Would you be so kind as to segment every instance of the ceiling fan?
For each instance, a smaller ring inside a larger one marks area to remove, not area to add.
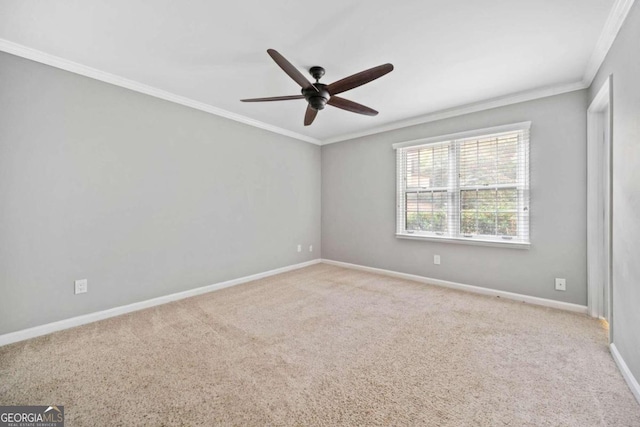
[[[241,102],[261,102],[305,99],[308,103],[304,119],[304,125],[308,127],[314,120],[318,111],[324,109],[326,104],[345,110],[364,115],[375,116],[378,112],[368,107],[335,95],[363,85],[385,75],[394,69],[392,64],[387,63],[352,75],[327,85],[318,81],[325,73],[324,67],[316,66],[310,67],[309,72],[316,81],[312,83],[297,69],[277,51],[269,48],[267,52],[280,68],[302,87],[301,95],[294,95],[262,98],[242,99]]]

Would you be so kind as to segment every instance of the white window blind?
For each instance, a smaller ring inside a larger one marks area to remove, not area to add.
[[[512,243],[516,245],[529,245],[529,122],[393,145],[397,152],[397,236],[402,237],[447,239],[466,241]]]

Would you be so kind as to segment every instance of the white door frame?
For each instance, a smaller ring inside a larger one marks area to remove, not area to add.
[[[587,149],[587,251],[588,273],[588,308],[590,316],[600,318],[606,318],[610,324],[610,341],[613,336],[612,312],[611,269],[612,191],[612,76],[609,76],[600,89],[589,107],[587,113],[588,134]]]

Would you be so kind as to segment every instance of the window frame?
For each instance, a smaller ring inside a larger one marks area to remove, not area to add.
[[[489,246],[527,249],[531,246],[530,233],[530,134],[531,122],[529,121],[426,138],[393,144],[396,154],[396,186],[397,190],[396,203],[396,238]],[[418,189],[405,187],[406,158],[408,149],[416,149],[424,147],[433,147],[439,145],[447,145],[449,149],[448,187],[429,189],[422,192],[432,193],[446,191],[448,195],[447,235],[440,232],[418,231],[406,231],[406,194]],[[488,137],[509,132],[524,132],[525,137],[518,140],[518,175],[515,184],[503,184],[467,186],[460,187],[460,143],[465,140]],[[503,188],[515,188],[518,194],[517,200],[518,218],[516,239],[509,239],[504,236],[482,235],[464,236],[461,232],[461,195],[463,190],[487,190]],[[524,218],[521,218],[522,212],[526,212]]]

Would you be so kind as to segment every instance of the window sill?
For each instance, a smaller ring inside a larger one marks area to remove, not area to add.
[[[396,233],[396,237],[401,239],[431,241],[434,242],[472,245],[495,247],[499,247],[529,250],[531,243],[521,242],[487,240],[475,238],[464,238],[444,237],[420,235],[405,233]]]

